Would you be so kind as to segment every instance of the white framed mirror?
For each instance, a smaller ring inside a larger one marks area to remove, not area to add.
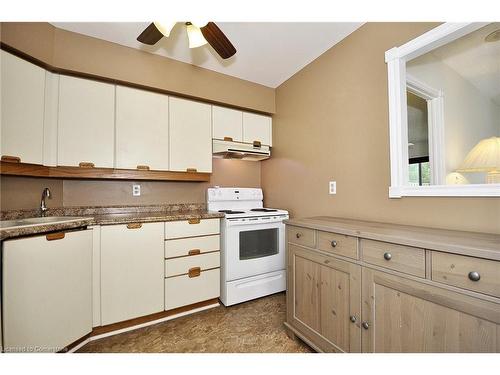
[[[500,23],[445,23],[401,46],[388,50],[385,55],[388,71],[391,183],[388,194],[392,199],[407,196],[500,196]]]

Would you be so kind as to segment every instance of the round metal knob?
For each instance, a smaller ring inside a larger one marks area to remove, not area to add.
[[[332,247],[336,247],[337,245],[337,241],[333,240],[332,242],[331,240],[331,245]]]
[[[302,235],[302,233],[296,233],[296,238],[299,239]]]
[[[383,254],[384,258],[384,259],[388,261],[392,259],[392,254],[388,252],[387,252]]]
[[[367,322],[362,322],[362,327],[367,330],[369,327],[369,323]]]
[[[356,316],[352,315],[351,314],[350,318],[349,318],[352,323],[355,323],[357,319]]]
[[[471,281],[479,281],[480,279],[480,274],[478,272],[474,271],[473,271],[469,273],[468,276]]]

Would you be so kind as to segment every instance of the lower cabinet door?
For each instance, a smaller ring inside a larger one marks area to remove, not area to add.
[[[4,350],[11,352],[57,352],[91,332],[92,328],[92,230],[82,230],[9,240],[3,243],[2,287],[3,329]]]
[[[500,352],[500,305],[495,303],[483,300],[408,279],[364,268],[363,273],[363,289],[362,334],[363,352]]]
[[[360,318],[361,286],[361,271],[360,266],[323,255],[317,252],[289,244],[288,246],[289,266],[287,300],[287,320],[290,325],[305,336],[322,351],[359,352],[361,348]]]
[[[163,311],[164,303],[164,223],[138,224],[101,226],[101,317],[102,325],[118,322]]]

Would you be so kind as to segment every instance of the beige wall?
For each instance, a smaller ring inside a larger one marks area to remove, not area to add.
[[[294,217],[324,215],[474,231],[500,233],[500,200],[496,198],[441,198],[407,197],[400,199],[388,199],[390,180],[387,86],[387,76],[384,52],[393,46],[400,45],[435,26],[435,24],[412,24],[369,23],[360,28],[280,86],[276,94],[276,114],[273,118],[273,157],[262,164],[262,181],[266,205],[289,209]],[[328,195],[328,180],[337,180],[337,195]]]
[[[56,28],[47,23],[12,23],[2,22],[0,35],[2,42],[57,68],[80,72],[157,88],[181,95],[217,103],[268,113],[275,113],[275,90],[271,88],[157,55],[94,38]]]
[[[206,203],[206,189],[211,186],[234,187],[261,187],[261,164],[257,162],[217,159],[213,159],[213,173],[209,183],[178,182],[142,181],[137,182],[141,187],[141,197],[132,197],[132,185],[134,181],[63,180],[57,179],[44,179],[4,176],[0,180],[0,210],[37,208],[40,203],[41,193],[44,187],[49,187],[52,192],[52,198],[47,201],[49,207],[92,205],[102,206],[109,205],[162,204],[175,203]]]

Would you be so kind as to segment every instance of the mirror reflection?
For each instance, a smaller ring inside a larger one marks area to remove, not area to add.
[[[408,171],[409,185],[416,186],[454,184],[471,184],[500,183],[500,23],[493,23],[407,62],[406,66],[407,82],[408,156],[409,167]]]

